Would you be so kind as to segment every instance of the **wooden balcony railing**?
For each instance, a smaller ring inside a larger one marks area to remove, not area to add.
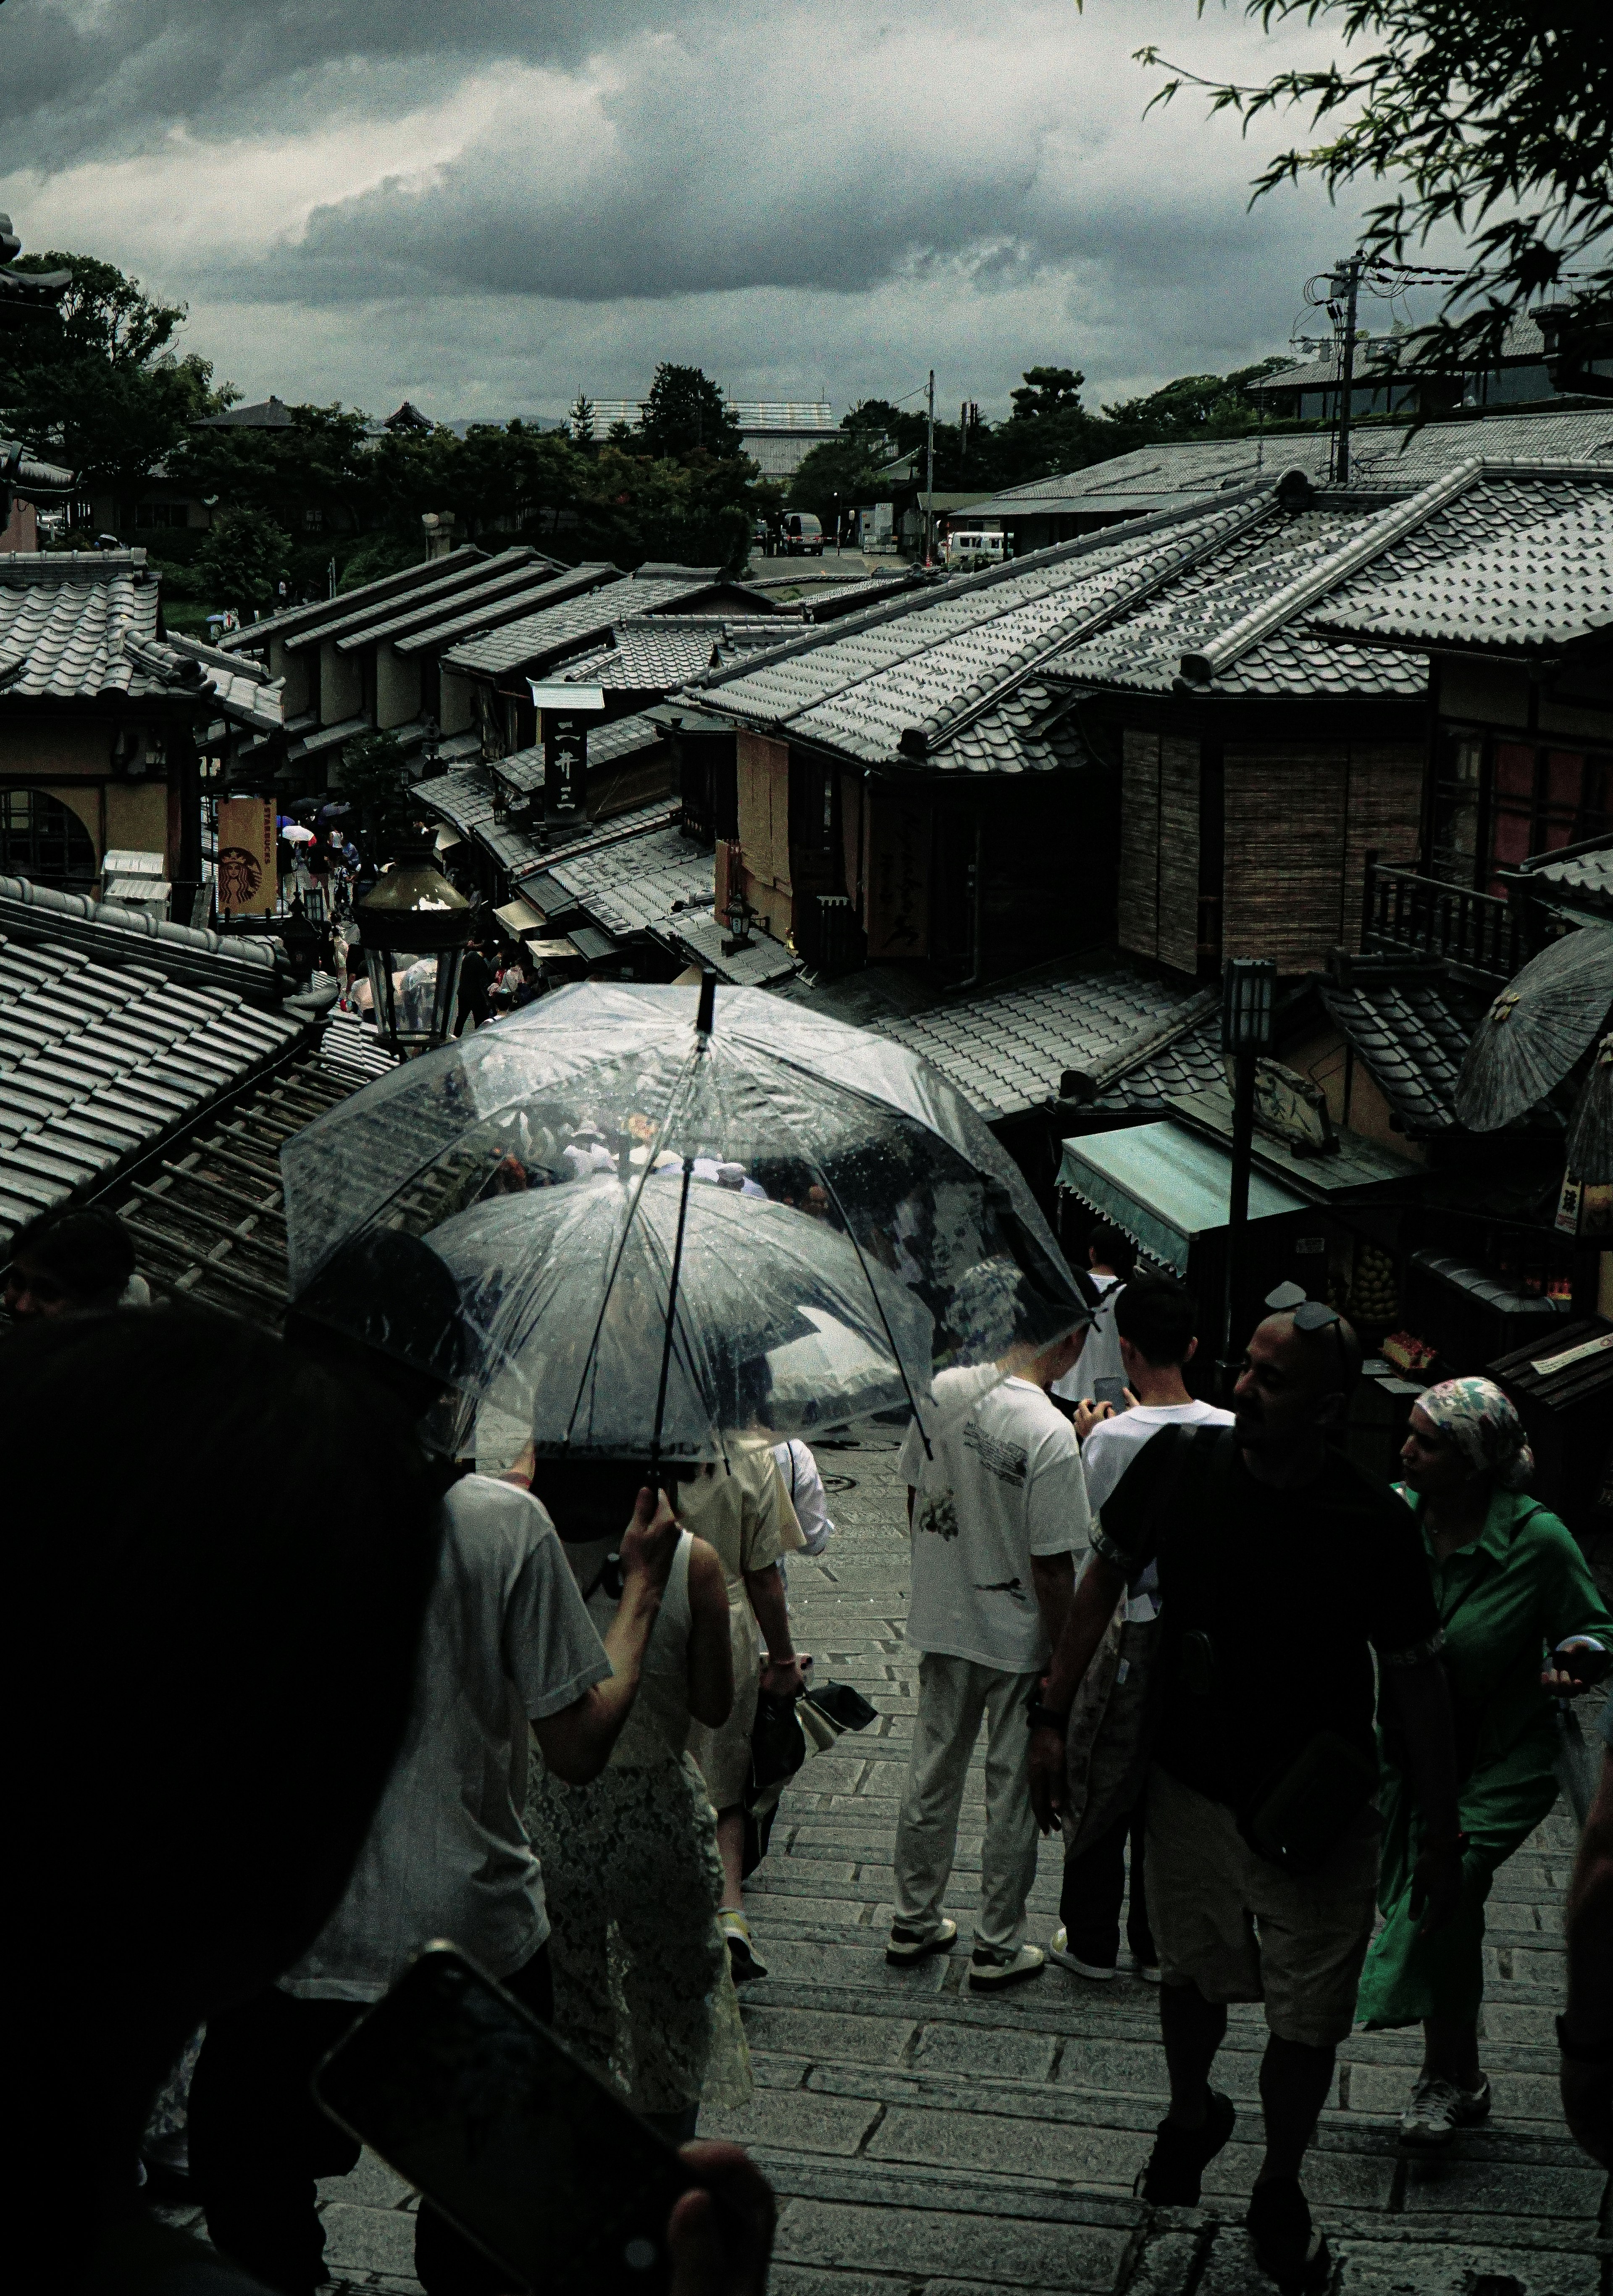
[[[1367,854],[1364,872],[1361,943],[1363,952],[1402,951],[1438,957],[1484,980],[1504,982],[1564,928],[1558,919],[1527,898],[1511,900],[1406,870],[1379,865],[1376,854]]]

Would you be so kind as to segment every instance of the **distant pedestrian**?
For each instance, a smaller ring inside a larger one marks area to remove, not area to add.
[[[829,1514],[823,1480],[814,1453],[804,1441],[795,1438],[777,1444],[773,1452],[800,1528],[804,1553],[816,1558],[825,1551],[835,1527]]]
[[[1191,1398],[1182,1375],[1198,1350],[1196,1303],[1183,1285],[1165,1276],[1145,1276],[1114,1288],[1114,1323],[1126,1390],[1136,1401],[1123,1412],[1090,1419],[1085,1405],[1077,1414],[1077,1432],[1087,1423],[1081,1456],[1088,1503],[1100,1524],[1103,1507],[1142,1447],[1167,1427],[1232,1424],[1232,1414]],[[1101,1833],[1082,1827],[1067,1847],[1059,1926],[1050,1947],[1050,1957],[1089,1980],[1110,1980],[1118,1966],[1120,1906],[1126,1891],[1128,1848],[1130,1880],[1126,1936],[1136,1973],[1157,1982],[1158,1957],[1148,1920],[1145,1892],[1145,1798],[1140,1792],[1130,1806],[1107,1813]],[[1142,1625],[1158,1617],[1159,1568],[1152,1562],[1128,1584],[1123,1601],[1126,1620]]]
[[[1001,1381],[935,1433],[929,1457],[916,1422],[909,1429],[899,1464],[908,1484],[913,1566],[907,1639],[921,1652],[919,1709],[896,1834],[894,1915],[886,1959],[905,1965],[951,1948],[959,1931],[941,1909],[952,1870],[964,1781],[983,1720],[987,1733],[981,1898],[968,1980],[975,1988],[993,1989],[1036,1976],[1045,1964],[1042,1950],[1025,1942],[1027,1901],[1036,1875],[1038,1836],[1029,1797],[1028,1710],[1064,1621],[1074,1581],[1073,1556],[1087,1545],[1088,1511],[1075,1434],[1045,1390],[1076,1360],[1084,1335],[1079,1332],[1047,1349],[1019,1375]],[[944,1415],[978,1373],[944,1371],[935,1381],[936,1405]]]
[[[1522,1846],[1556,1802],[1554,1688],[1572,1694],[1607,1674],[1613,1622],[1573,1534],[1527,1490],[1534,1462],[1514,1406],[1490,1380],[1468,1376],[1431,1387],[1413,1407],[1401,1457],[1444,1628],[1443,1660],[1455,1714],[1463,1882],[1454,1919],[1432,1936],[1421,1933],[1412,1907],[1414,1866],[1422,1835],[1399,1741],[1389,1735],[1380,1800],[1384,1835],[1378,1903],[1385,1920],[1366,1958],[1356,2013],[1370,2030],[1421,2022],[1425,2057],[1399,2126],[1402,2142],[1422,2148],[1447,2146],[1458,2129],[1488,2117],[1491,2090],[1479,2064],[1478,2022],[1484,1990],[1485,1904],[1496,1870]]]
[[[1114,1309],[1120,1288],[1131,1279],[1137,1261],[1135,1249],[1125,1233],[1109,1222],[1100,1222],[1090,1232],[1086,1244],[1089,1279],[1098,1294],[1097,1313],[1077,1364],[1052,1390],[1061,1401],[1106,1403],[1111,1410],[1119,1408],[1123,1400],[1124,1370],[1114,1321]]]

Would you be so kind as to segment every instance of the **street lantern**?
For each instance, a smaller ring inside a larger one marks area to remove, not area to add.
[[[1274,1010],[1277,969],[1273,960],[1235,958],[1226,961],[1223,986],[1222,1021],[1222,1050],[1230,1054],[1270,1054],[1274,1044]]]
[[[446,1043],[454,1023],[461,968],[473,919],[472,906],[433,865],[430,840],[419,839],[407,843],[353,911],[370,984],[376,1025],[382,1042],[407,1056]]]

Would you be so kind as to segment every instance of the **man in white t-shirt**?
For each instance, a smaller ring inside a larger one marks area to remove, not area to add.
[[[1113,1319],[1126,1390],[1134,1401],[1118,1413],[1109,1405],[1083,1406],[1077,1416],[1088,1500],[1095,1518],[1147,1441],[1170,1425],[1232,1424],[1232,1414],[1191,1397],[1183,1374],[1197,1350],[1196,1303],[1182,1284],[1165,1275],[1145,1275],[1128,1282],[1117,1296]],[[1126,1849],[1130,1842],[1130,1897],[1126,1932],[1134,1970],[1150,1981],[1158,1981],[1159,1967],[1144,1902],[1144,1811],[1142,1799],[1065,1860],[1060,1924],[1049,1948],[1052,1958],[1091,1980],[1112,1980],[1118,1964],[1121,1908],[1126,1888]],[[1151,1563],[1128,1590],[1127,1618],[1142,1621],[1157,1615],[1157,1570]]]
[[[1051,1392],[1066,1402],[1090,1403],[1101,1394],[1097,1382],[1118,1382],[1124,1376],[1113,1314],[1120,1291],[1134,1274],[1136,1254],[1129,1237],[1108,1222],[1100,1222],[1091,1232],[1088,1241],[1088,1280],[1098,1294],[1097,1312],[1077,1365],[1053,1385]],[[1119,1399],[1110,1392],[1108,1398],[1112,1406]]]
[[[908,1484],[913,1562],[907,1637],[921,1651],[920,1698],[895,1847],[895,1904],[887,1960],[905,1965],[952,1947],[958,1925],[942,1915],[967,1769],[984,1717],[987,1732],[981,1901],[970,1972],[971,1988],[991,1989],[1036,1975],[1045,1964],[1041,1949],[1025,1944],[1025,1907],[1036,1867],[1037,1832],[1028,1796],[1028,1710],[1074,1590],[1074,1557],[1088,1545],[1088,1511],[1075,1432],[1045,1390],[1076,1362],[1085,1333],[1079,1331],[1045,1350],[1021,1375],[1003,1380],[949,1418],[949,1386],[965,1395],[978,1371],[942,1373],[934,1390],[943,1421],[928,1457],[917,1423],[910,1427],[900,1462]]]

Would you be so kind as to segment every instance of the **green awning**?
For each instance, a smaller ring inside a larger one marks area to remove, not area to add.
[[[1191,1245],[1200,1236],[1225,1227],[1229,1220],[1231,1157],[1213,1144],[1171,1122],[1160,1122],[1064,1141],[1059,1182],[1124,1231],[1150,1257],[1185,1276]],[[1255,1172],[1249,1181],[1249,1216],[1251,1223],[1309,1210],[1305,1198]]]

